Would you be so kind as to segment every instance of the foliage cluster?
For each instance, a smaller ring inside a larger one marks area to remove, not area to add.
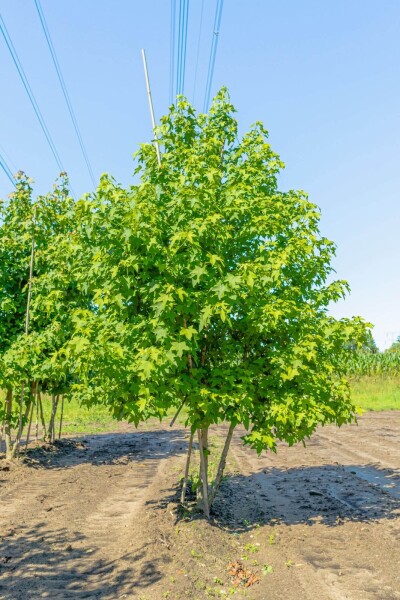
[[[96,191],[74,203],[68,195],[65,177],[50,195],[32,201],[29,181],[22,176],[9,202],[3,206],[0,241],[2,267],[0,289],[1,330],[0,335],[1,386],[21,398],[19,415],[36,402],[37,390],[74,397],[85,404],[99,403],[109,407],[116,418],[139,422],[184,405],[191,434],[199,433],[203,506],[206,513],[220,481],[233,428],[242,423],[247,431],[243,441],[259,452],[267,448],[275,450],[277,439],[293,444],[310,436],[319,423],[343,423],[355,420],[355,408],[351,400],[346,375],[349,343],[359,346],[366,342],[366,326],[361,318],[337,320],[328,314],[328,305],[344,296],[349,286],[343,281],[330,282],[335,245],[319,233],[319,211],[303,191],[279,191],[276,177],[284,164],[270,147],[263,124],[257,123],[241,138],[226,90],[219,92],[208,115],[199,114],[181,97],[156,130],[163,161],[159,167],[153,143],[143,144],[136,155],[139,182],[126,189],[104,174]],[[212,423],[229,422],[230,428],[214,487],[210,494],[207,478],[207,430]],[[32,239],[35,252],[31,307],[26,299]],[[10,404],[4,416],[9,423],[18,412]],[[28,333],[23,327],[26,317],[30,324]]]

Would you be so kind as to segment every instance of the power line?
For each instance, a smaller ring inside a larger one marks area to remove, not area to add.
[[[96,186],[96,181],[93,172],[77,121],[62,73],[55,50],[43,11],[39,0],[34,0],[41,24],[47,43],[56,71],[68,109],[72,122],[89,174],[94,187]]]
[[[189,0],[186,0],[185,21],[184,31],[183,46],[182,70],[181,83],[181,94],[184,94],[185,75],[186,65],[186,54],[187,46],[188,24],[189,4]]]
[[[222,13],[224,0],[217,0],[214,24],[214,28],[213,33],[209,64],[207,78],[206,88],[203,111],[206,113],[209,107],[212,83],[214,72],[216,55],[219,37]]]
[[[13,171],[16,172],[17,172],[18,169],[15,163],[10,156],[6,151],[4,147],[0,144],[0,154],[4,155],[3,156],[3,160],[5,156],[5,158],[11,166]]]
[[[197,82],[198,67],[199,61],[200,47],[202,28],[203,24],[204,4],[204,0],[202,0],[201,9],[200,19],[199,30],[197,46],[196,56],[195,71],[194,77],[193,96],[193,103],[195,103],[196,88]]]
[[[176,18],[176,0],[171,0],[171,7],[170,30],[170,104],[174,103],[174,90],[173,92],[174,84],[174,77],[175,55],[175,40]]]
[[[0,29],[15,66],[28,96],[43,132],[49,145],[56,162],[61,172],[65,171],[54,143],[42,115],[27,78],[17,54],[1,14],[0,17]]]
[[[0,151],[0,165],[6,175],[14,187],[15,187],[15,181],[10,168],[7,163]]]
[[[182,34],[182,26],[183,4],[184,0],[180,0],[179,3],[178,26],[178,30],[177,53],[177,61],[176,84],[176,88],[175,97],[180,93],[180,72],[181,58],[181,54],[182,40],[181,42]]]
[[[179,4],[178,27],[178,36],[177,59],[176,93],[177,96],[184,93],[185,72],[186,64],[186,56],[187,42],[188,26],[189,0],[180,0]]]

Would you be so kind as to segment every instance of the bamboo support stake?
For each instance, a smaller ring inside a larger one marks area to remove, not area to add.
[[[155,119],[152,99],[149,78],[145,51],[146,50],[142,49],[142,56],[146,85],[147,92],[149,104],[151,118],[153,131],[155,139],[154,143],[155,145],[158,163],[161,167],[161,158],[159,145],[156,133],[156,124]]]
[[[30,308],[32,292],[32,283],[34,263],[35,251],[35,234],[33,231],[31,249],[30,265],[29,272],[28,293],[26,313],[25,324],[25,335],[28,336],[29,332],[30,312]],[[36,212],[36,207],[34,207],[33,219],[33,226],[35,226]]]
[[[187,398],[185,398],[182,402],[177,411],[175,415],[171,421],[170,423],[170,427],[173,427],[174,424],[182,409],[185,403]]]
[[[28,336],[29,332],[30,312],[30,308],[32,292],[32,283],[35,252],[35,233],[33,229],[31,247],[30,264],[29,269],[28,292],[25,321],[25,336]],[[22,435],[23,425],[22,415],[25,385],[25,381],[22,381],[21,388],[21,392],[19,410],[19,416],[18,431],[12,451],[13,457],[18,456],[19,452],[19,447]],[[33,211],[32,223],[35,228],[36,210],[36,205]]]
[[[233,433],[235,426],[231,422],[228,432],[227,436],[221,456],[215,481],[210,496],[209,503],[210,508],[214,500],[219,487],[222,480],[223,473],[226,465],[226,461]]]

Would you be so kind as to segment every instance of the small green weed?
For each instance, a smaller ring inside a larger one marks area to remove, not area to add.
[[[262,568],[262,573],[265,577],[265,575],[273,573],[273,569],[272,565],[268,564],[264,564]]]

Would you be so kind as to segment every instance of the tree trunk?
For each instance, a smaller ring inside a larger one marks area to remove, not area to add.
[[[209,460],[208,439],[208,427],[206,428],[202,428],[201,432],[202,438],[203,451],[205,466],[205,472],[207,488],[208,490],[208,466]]]
[[[35,394],[35,405],[36,409],[35,428],[35,440],[36,444],[38,443],[39,427],[39,398],[38,383],[36,383]]]
[[[203,510],[205,515],[208,520],[209,518],[209,503],[208,496],[207,473],[206,468],[205,453],[203,445],[203,428],[201,431],[199,428],[198,433],[199,444],[200,460],[200,473],[202,485],[202,498]]]
[[[184,505],[187,486],[191,456],[193,441],[194,434],[192,433],[191,433],[189,441],[185,471],[180,501],[182,505],[183,503]]]
[[[27,434],[25,450],[25,455],[26,453],[28,448],[30,436],[31,428],[32,424],[34,407],[34,403],[32,401],[31,403],[31,408],[29,422]]]
[[[18,429],[17,433],[16,438],[12,447],[11,454],[11,458],[16,458],[19,453],[19,448],[22,435],[23,425],[23,405],[25,393],[25,383],[23,380],[21,386],[21,391],[19,407]]]
[[[61,398],[61,412],[60,417],[59,430],[58,439],[61,439],[62,429],[63,420],[64,410],[64,395],[62,395]]]
[[[209,504],[211,508],[221,482],[226,464],[226,461],[233,433],[235,426],[231,422],[228,432],[223,449],[220,460],[217,473],[213,487],[210,496]]]
[[[58,405],[59,395],[52,394],[52,410],[49,425],[47,438],[49,442],[53,444],[55,440],[55,418],[57,410]]]
[[[38,392],[38,396],[39,412],[42,425],[42,439],[45,440],[47,435],[46,425],[44,415],[43,406],[41,396],[41,392],[39,388]]]
[[[11,389],[7,389],[6,402],[5,407],[6,411],[5,420],[5,432],[6,454],[6,459],[10,460],[12,457],[12,451],[11,428],[11,423],[10,423],[12,411],[12,399],[13,393]]]
[[[2,423],[0,435],[0,453],[1,453],[3,438],[4,438],[5,420],[5,418],[3,418]]]

